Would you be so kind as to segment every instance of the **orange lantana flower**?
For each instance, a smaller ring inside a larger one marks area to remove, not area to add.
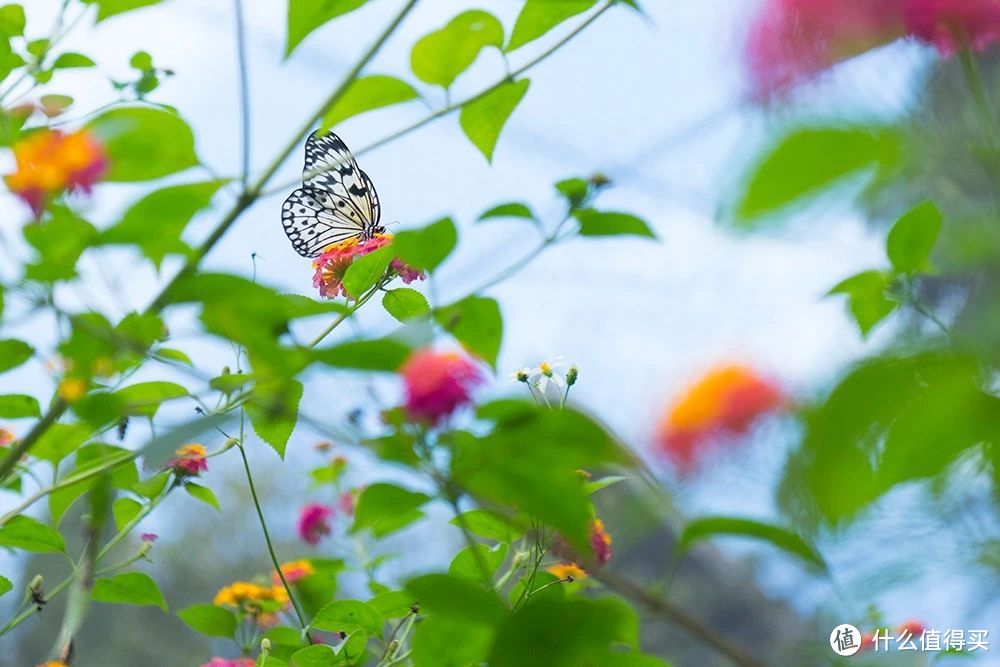
[[[13,148],[16,165],[15,171],[5,177],[8,188],[29,205],[36,217],[40,217],[48,201],[62,192],[80,190],[87,193],[108,168],[108,161],[103,146],[86,130],[68,133],[56,130],[41,130],[16,143]]]

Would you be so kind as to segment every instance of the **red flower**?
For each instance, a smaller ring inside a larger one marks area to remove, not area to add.
[[[906,0],[905,19],[908,32],[919,39],[935,46],[942,55],[951,55],[965,42],[973,50],[982,51],[1000,40],[1000,0]]]
[[[311,545],[315,546],[325,536],[331,533],[331,528],[329,522],[334,513],[332,509],[319,503],[311,503],[301,509],[298,522],[298,533],[302,540]]]
[[[899,635],[906,631],[915,637],[919,637],[924,634],[926,627],[924,624],[916,620],[910,620],[899,626]]]
[[[362,489],[353,489],[341,493],[338,499],[338,508],[345,516],[352,516],[355,509],[357,497]]]
[[[468,359],[458,354],[450,353],[438,353],[425,348],[412,354],[401,369],[406,391],[405,410],[411,420],[436,424],[462,406],[471,403],[471,389],[483,382],[483,378],[476,366]]]
[[[349,295],[342,283],[345,273],[356,258],[370,253],[391,243],[392,236],[387,234],[377,234],[363,243],[356,238],[352,238],[327,246],[322,253],[312,263],[315,270],[313,283],[322,297],[332,299],[340,295],[350,298],[357,295]],[[390,265],[391,270],[407,284],[425,277],[423,273],[406,265],[395,258]]]
[[[605,530],[603,522],[599,519],[595,519],[592,524],[591,529],[591,545],[598,568],[604,565],[610,560],[612,553],[611,549],[612,539]]]
[[[142,533],[140,538],[142,542],[150,543],[154,542],[158,539],[158,535],[151,533]]]
[[[751,26],[746,53],[747,63],[757,92],[763,96],[785,90],[839,62],[903,36],[902,0],[765,0],[763,7]]]
[[[40,217],[49,199],[65,191],[73,192],[78,189],[88,194],[92,187],[107,170],[108,162],[103,146],[85,130],[67,134],[57,130],[41,130],[17,142],[13,148],[16,165],[16,171],[4,177],[8,187],[30,206],[36,218]]]
[[[196,476],[203,472],[207,472],[208,468],[206,452],[205,447],[199,444],[187,444],[176,450],[175,455],[168,463],[168,467],[173,468],[176,474],[183,476]]]
[[[785,397],[776,384],[760,376],[752,369],[737,365],[717,367],[701,378],[667,412],[659,428],[659,443],[662,450],[684,470],[690,467],[705,443],[719,436],[734,436],[744,434],[758,417],[778,409],[785,403]]]

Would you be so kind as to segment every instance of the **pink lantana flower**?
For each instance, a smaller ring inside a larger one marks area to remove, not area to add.
[[[341,295],[350,298],[356,298],[360,295],[349,295],[342,283],[343,278],[355,258],[368,254],[390,244],[393,237],[388,234],[376,234],[371,238],[363,242],[354,237],[328,246],[312,263],[314,270],[313,284],[318,290],[322,297],[332,299]],[[406,284],[426,278],[422,272],[405,264],[396,258],[390,263],[390,270],[400,277]]]
[[[462,406],[472,402],[471,390],[485,380],[473,362],[461,355],[453,353],[439,353],[429,349],[423,349],[412,354],[400,370],[405,384],[405,411],[411,420],[436,424]]]
[[[202,445],[198,444],[187,444],[176,450],[174,457],[169,460],[168,467],[173,468],[176,474],[183,476],[196,476],[203,472],[207,472],[208,468],[206,448]]]
[[[325,536],[331,533],[331,528],[329,522],[334,513],[332,509],[319,503],[311,503],[301,509],[298,522],[298,532],[301,539],[307,543],[314,546]]]
[[[255,662],[252,658],[244,657],[232,659],[217,657],[213,657],[210,661],[200,666],[203,667],[254,667]]]
[[[934,45],[942,55],[949,56],[960,50],[963,41],[974,51],[983,51],[1000,40],[1000,0],[905,0],[905,18],[907,31],[920,40]]]

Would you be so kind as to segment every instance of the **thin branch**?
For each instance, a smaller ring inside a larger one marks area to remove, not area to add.
[[[251,115],[249,93],[248,60],[246,50],[246,31],[242,0],[234,0],[239,81],[242,133],[242,148],[241,181],[244,192],[247,188],[249,179],[251,140]]]

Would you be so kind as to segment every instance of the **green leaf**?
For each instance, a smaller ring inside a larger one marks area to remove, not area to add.
[[[352,533],[367,529],[379,538],[396,531],[423,517],[423,513],[418,509],[431,499],[428,495],[407,490],[395,485],[386,483],[378,483],[366,487],[359,496],[354,516],[354,522],[351,529]]]
[[[901,217],[892,227],[887,237],[886,247],[888,258],[896,271],[909,274],[928,271],[931,267],[930,256],[942,225],[942,215],[934,203],[927,201],[916,206]]]
[[[513,613],[497,632],[489,662],[492,667],[566,667],[585,664],[604,665],[613,652],[611,647],[616,644],[624,644],[635,648],[638,643],[638,619],[634,610],[622,601],[615,599],[589,599],[577,598],[563,599],[545,598],[526,605]]]
[[[131,490],[143,497],[150,499],[158,497],[165,487],[170,477],[170,473],[165,471],[152,476],[145,480],[140,481],[133,485]]]
[[[421,576],[409,581],[406,586],[406,590],[415,596],[422,611],[426,610],[434,614],[458,617],[474,622],[494,625],[500,622],[507,614],[506,607],[493,591],[485,589],[482,585],[465,578],[447,574],[434,573]]]
[[[162,403],[174,399],[189,396],[186,388],[175,383],[162,381],[151,381],[128,386],[117,391],[112,395],[122,405],[125,415],[137,416],[154,417]]]
[[[368,75],[354,80],[341,97],[324,115],[320,131],[324,132],[351,117],[370,111],[419,98],[419,93],[408,83],[395,77],[386,75]]]
[[[395,372],[401,367],[411,353],[410,348],[402,343],[391,339],[377,339],[373,340],[360,340],[344,342],[332,347],[315,351],[315,357],[320,363],[339,368],[374,371]]]
[[[127,210],[120,222],[101,233],[100,242],[104,244],[135,244],[158,268],[168,254],[190,255],[190,248],[182,239],[182,234],[195,214],[208,207],[214,195],[225,182],[220,180],[206,182],[169,186],[146,195]]]
[[[342,283],[348,294],[353,298],[358,299],[366,292],[374,287],[385,274],[394,257],[394,250],[391,244],[355,259],[348,268],[344,275]]]
[[[236,632],[237,620],[234,614],[228,610],[211,604],[196,604],[181,610],[177,614],[183,622],[196,631],[207,636],[233,638]]]
[[[575,209],[582,204],[590,192],[590,183],[585,179],[576,177],[562,180],[556,183],[554,187],[567,201],[571,209]]]
[[[321,630],[337,632],[352,632],[360,629],[371,635],[381,635],[383,620],[382,616],[369,604],[358,600],[338,600],[320,609],[312,621],[312,627]]]
[[[353,11],[365,4],[368,0],[289,0],[288,5],[287,33],[285,51],[286,59],[306,36],[324,24],[333,19]]]
[[[97,579],[94,583],[91,593],[91,598],[98,602],[130,604],[140,606],[156,606],[167,612],[167,605],[155,581],[145,573],[137,572],[126,572],[112,577]]]
[[[210,488],[189,482],[184,485],[185,489],[190,496],[213,507],[217,510],[221,512],[221,508],[214,493]]]
[[[120,497],[113,502],[112,510],[116,527],[119,531],[137,516],[144,505],[133,498],[125,497]]]
[[[721,535],[741,536],[765,541],[799,558],[820,571],[827,571],[827,566],[821,555],[799,535],[785,528],[771,524],[745,518],[717,516],[700,518],[686,523],[678,544],[678,551],[685,552],[695,543],[701,540]]]
[[[12,582],[4,576],[0,576],[0,596],[2,596],[11,590],[12,590],[13,586]]]
[[[491,625],[470,621],[458,616],[431,615],[423,619],[415,626],[412,650],[413,664],[417,667],[461,666],[486,664],[495,631]]]
[[[471,546],[460,551],[453,559],[448,570],[449,574],[481,582],[487,585],[492,585],[492,578],[506,558],[509,548],[507,543],[500,543],[491,548],[478,543],[475,548],[479,553],[489,575],[489,579],[483,579],[484,575]]]
[[[65,543],[61,535],[53,528],[36,520],[24,515],[18,515],[7,521],[0,529],[0,547],[8,547],[38,553],[54,553],[65,552]]]
[[[151,54],[143,49],[134,53],[130,59],[129,64],[131,67],[140,71],[147,71],[153,69],[153,62]]]
[[[41,413],[39,403],[34,397],[20,394],[10,394],[6,395],[0,395],[0,418],[11,419],[29,417],[40,417]]]
[[[161,0],[82,0],[88,4],[95,4],[99,7],[97,21],[99,22],[115,15],[136,9],[149,6],[157,3]]]
[[[160,178],[197,165],[198,161],[194,146],[194,135],[187,123],[177,114],[162,109],[146,107],[124,107],[106,111],[88,123],[87,127],[104,143],[111,165],[105,180],[113,182],[135,182]]]
[[[507,121],[526,93],[530,84],[530,79],[522,79],[518,81],[506,83],[501,86],[465,105],[460,112],[460,125],[471,142],[481,151],[488,161],[492,162],[494,150],[500,134]]]
[[[596,0],[528,0],[518,16],[509,41],[505,49],[509,52],[539,38],[564,21],[591,8],[596,4]]]
[[[79,448],[76,453],[73,471],[59,480],[65,486],[52,492],[49,496],[49,507],[53,525],[58,526],[65,512],[76,500],[99,484],[104,477],[116,488],[130,488],[139,480],[135,462],[135,454],[129,450],[104,444],[89,444]],[[96,476],[93,471],[98,468],[106,468],[106,472]]]
[[[432,271],[438,267],[449,255],[457,244],[457,230],[452,218],[444,217],[420,229],[406,230],[399,232],[393,240],[392,248],[395,256],[408,265],[422,270]]]
[[[524,529],[514,525],[513,521],[502,515],[486,509],[473,509],[462,514],[461,516],[468,530],[475,535],[500,542],[512,543],[524,535]],[[450,520],[450,524],[461,527],[457,517]]]
[[[898,307],[898,302],[889,296],[890,288],[893,283],[893,276],[885,272],[874,270],[857,274],[846,279],[831,289],[828,295],[843,294],[848,296],[848,308],[859,328],[862,336],[866,336],[875,326],[893,312]]]
[[[24,10],[22,6],[18,4],[7,4],[0,7],[0,31],[10,36],[23,36],[26,23],[26,19]]]
[[[188,366],[193,367],[193,362],[189,356],[184,352],[180,350],[169,348],[160,348],[156,350],[156,355],[161,358],[181,363]]]
[[[338,664],[344,664],[338,660],[337,655],[332,647],[322,644],[318,644],[297,650],[291,657],[293,667],[331,667]]]
[[[22,231],[25,239],[38,253],[38,259],[27,266],[25,274],[28,279],[46,282],[72,279],[76,277],[75,267],[80,255],[98,238],[98,232],[94,226],[68,209],[60,206],[49,206],[51,217],[43,224],[25,226]]]
[[[400,288],[386,291],[382,300],[382,305],[389,314],[402,323],[425,316],[430,313],[430,306],[426,298],[419,292],[410,288]]]
[[[272,388],[258,383],[254,398],[246,404],[246,412],[257,435],[275,449],[279,456],[283,458],[287,444],[297,423],[299,406],[303,393],[303,384],[296,380],[290,380]]]
[[[536,217],[532,211],[526,204],[518,202],[511,202],[498,205],[486,211],[478,217],[478,221],[484,221],[499,218],[518,218],[527,219],[537,223]]]
[[[503,321],[497,301],[489,297],[469,296],[462,300],[436,310],[435,317],[438,323],[461,343],[465,349],[483,359],[495,369],[503,334]]]
[[[754,167],[736,208],[737,223],[748,227],[751,219],[785,206],[832,185],[844,177],[874,166],[891,164],[897,158],[899,138],[890,129],[879,127],[817,127],[799,129],[782,138]]]
[[[416,600],[413,595],[405,591],[387,591],[374,596],[368,603],[382,616],[387,619],[402,618],[412,613],[412,608]]]
[[[85,68],[93,67],[97,65],[93,60],[84,54],[73,52],[65,52],[58,56],[52,65],[52,69]]]
[[[415,75],[424,82],[449,88],[456,78],[470,67],[483,49],[492,46],[501,49],[504,38],[503,26],[495,16],[483,10],[468,10],[455,17],[443,28],[428,34],[415,43],[411,53],[411,68]]]
[[[58,423],[53,425],[42,434],[32,450],[32,454],[38,458],[56,464],[69,454],[81,446],[91,436],[91,430],[88,425],[81,423]]]
[[[631,235],[655,238],[654,234],[645,221],[638,217],[627,213],[599,211],[592,209],[576,209],[573,214],[580,223],[579,235],[588,236]]]

